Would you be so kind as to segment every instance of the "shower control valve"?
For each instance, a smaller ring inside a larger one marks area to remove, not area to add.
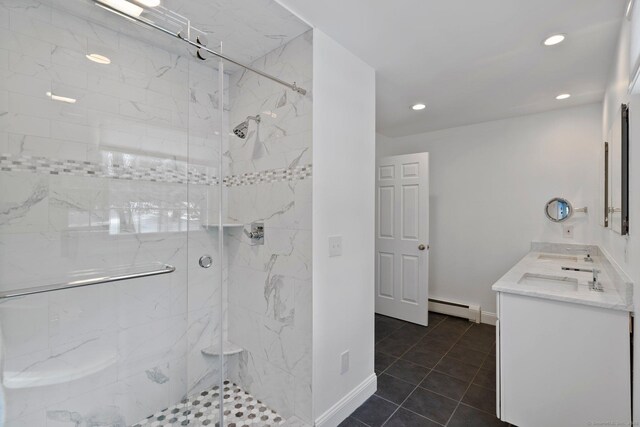
[[[264,232],[261,230],[257,230],[259,231],[255,231],[249,232],[249,237],[253,239],[259,239],[264,237]]]
[[[255,222],[251,224],[251,231],[244,230],[245,234],[249,237],[254,245],[260,245],[264,244],[264,223],[259,223]]]

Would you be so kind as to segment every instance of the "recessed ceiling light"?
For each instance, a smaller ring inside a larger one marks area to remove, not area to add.
[[[72,103],[70,104],[76,103],[77,100],[73,98],[66,97],[53,94],[50,92],[46,92],[46,95],[53,100],[68,103]]]
[[[101,3],[117,11],[129,16],[136,17],[140,16],[144,10],[143,8],[137,5],[125,0],[98,0],[98,5]]]
[[[138,3],[142,4],[143,6],[150,7],[156,7],[160,5],[160,0],[134,0]]]
[[[412,106],[412,109],[416,111],[422,110],[426,108],[426,105],[422,103],[417,103]]]
[[[552,46],[560,43],[564,41],[567,35],[563,34],[556,34],[548,37],[544,40],[543,44],[546,46]]]
[[[99,54],[93,53],[85,55],[87,56],[85,57],[90,60],[99,64],[110,64],[111,60],[107,57]]]
[[[556,97],[557,100],[562,100],[570,98],[571,95],[567,93],[563,94],[561,94],[557,96]]]

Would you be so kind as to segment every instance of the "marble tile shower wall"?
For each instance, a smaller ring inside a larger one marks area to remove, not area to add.
[[[169,275],[22,298],[0,304],[7,426],[128,425],[180,400],[187,393],[212,386],[220,375],[200,351],[221,333],[219,271],[199,269],[188,255],[206,253],[217,256],[217,234],[201,227],[217,212],[220,123],[217,71],[209,65],[194,61],[190,53],[171,41],[160,38],[155,46],[116,29],[131,24],[81,0],[3,0],[0,4],[0,286],[2,290],[67,280],[70,272],[109,269],[114,266],[142,270],[159,261],[175,265],[178,271]],[[113,62],[106,67],[89,61],[84,56],[93,48],[108,55]],[[68,13],[71,5],[87,9],[96,22]],[[51,101],[46,92],[77,99],[73,104]]]
[[[311,243],[312,93],[312,32],[309,31],[254,62],[255,66],[287,81],[293,81],[310,91],[305,97],[251,73],[239,71],[230,77],[230,121],[232,125],[242,122],[247,116],[261,114],[259,126],[252,122],[246,140],[230,137],[227,155],[233,176],[253,176],[263,171],[278,168],[293,178],[273,182],[253,181],[248,185],[228,187],[228,215],[232,220],[245,224],[257,221],[265,222],[265,242],[263,246],[255,246],[237,229],[229,233],[228,339],[246,350],[239,357],[238,377],[232,379],[286,418],[294,414],[311,424],[311,285]]]

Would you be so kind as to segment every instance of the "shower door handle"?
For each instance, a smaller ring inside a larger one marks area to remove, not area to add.
[[[212,266],[213,262],[213,260],[211,256],[209,255],[204,255],[200,257],[199,262],[200,267],[204,268],[208,268]]]

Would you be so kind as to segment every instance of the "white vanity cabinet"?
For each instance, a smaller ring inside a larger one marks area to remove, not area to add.
[[[497,413],[499,418],[520,427],[561,427],[599,425],[631,425],[630,315],[628,311],[611,309],[503,292],[498,292],[497,355]]]

